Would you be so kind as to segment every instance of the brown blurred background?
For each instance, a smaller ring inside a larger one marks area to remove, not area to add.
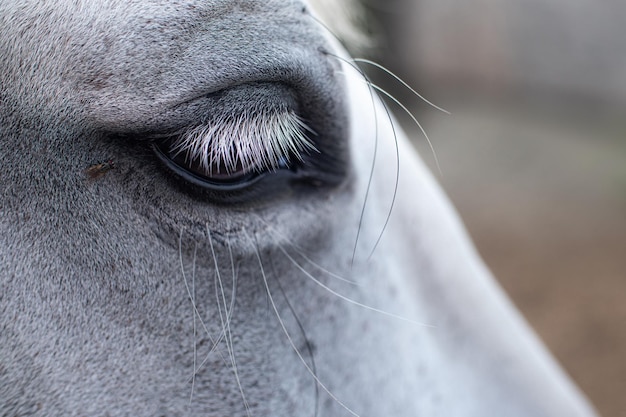
[[[427,97],[452,113],[450,117],[423,104],[386,75],[371,70],[372,78],[410,106],[429,133],[443,172],[438,178],[457,207],[484,259],[522,312],[604,417],[626,417],[626,2],[622,0],[476,0],[470,3],[453,0],[363,0],[368,12],[368,24],[374,34],[375,46],[364,53],[389,67]],[[425,161],[437,172],[431,151],[422,135],[398,112]]]

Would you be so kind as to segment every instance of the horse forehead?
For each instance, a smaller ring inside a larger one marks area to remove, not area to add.
[[[199,31],[224,30],[230,24],[236,25],[243,17],[269,15],[279,18],[283,16],[292,16],[306,11],[306,6],[300,2],[286,2],[282,0],[252,1],[243,2],[235,1],[140,1],[134,0],[124,1],[110,0],[94,2],[89,0],[48,2],[41,2],[34,0],[22,0],[14,2],[4,2],[0,7],[6,32],[11,31],[16,38],[23,34],[40,35],[52,35],[47,39],[47,43],[64,42],[63,36],[89,35],[73,44],[74,47],[81,47],[100,41],[98,35],[108,39],[129,37],[129,41],[134,41],[141,36],[149,40],[161,36],[160,43],[151,43],[145,47],[158,48],[167,42],[178,43],[188,33]],[[252,20],[246,22],[250,31],[260,31],[264,33],[278,28],[259,18],[257,24]],[[228,42],[235,45],[241,40],[233,36]],[[211,22],[223,21],[222,25],[212,26]],[[176,33],[175,37],[166,36]]]
[[[282,37],[280,27],[266,20],[270,18],[277,22],[284,18],[302,13],[302,8],[286,5],[282,1],[272,0],[264,2],[203,2],[131,1],[75,2],[65,1],[50,3],[25,0],[18,2],[6,2],[0,6],[2,27],[0,33],[5,32],[4,40],[10,53],[23,53],[45,61],[52,56],[57,59],[101,56],[107,59],[96,62],[101,65],[107,60],[118,64],[121,56],[128,56],[127,64],[131,64],[138,59],[143,59],[142,65],[155,65],[165,52],[173,48],[179,49],[170,58],[183,56],[191,41],[199,43],[198,35],[204,35],[202,47],[217,55],[246,44],[274,43]],[[245,33],[255,33],[255,38],[247,37]],[[237,28],[238,36],[233,36],[233,29]],[[265,39],[268,34],[273,34],[273,39]]]
[[[302,3],[277,0],[240,2],[223,1],[203,2],[132,1],[78,2],[63,1],[53,4],[27,0],[23,2],[0,4],[0,35],[7,40],[0,54],[7,57],[1,64],[0,80],[11,96],[27,99],[31,108],[69,108],[78,117],[99,121],[108,128],[129,120],[161,119],[160,111],[222,88],[251,81],[256,77],[270,78],[289,71],[307,72],[309,67],[320,66],[319,58],[314,56],[324,41],[323,29],[305,10]],[[32,74],[29,80],[24,79],[24,67]]]

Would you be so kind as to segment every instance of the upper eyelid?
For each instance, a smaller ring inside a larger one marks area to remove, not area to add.
[[[176,135],[162,135],[160,139],[168,142],[169,150],[172,157],[183,155],[190,163],[194,161],[206,172],[210,173],[214,166],[222,166],[233,171],[239,166],[247,172],[279,169],[281,161],[288,160],[294,157],[302,162],[304,154],[319,152],[307,135],[315,133],[292,111],[278,111],[276,112],[248,117],[244,116],[232,116],[189,128]]]

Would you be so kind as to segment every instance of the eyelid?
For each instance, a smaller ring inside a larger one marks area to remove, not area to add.
[[[335,135],[328,135],[329,131],[335,133],[321,119],[318,113],[309,111],[314,108],[309,96],[302,99],[300,92],[289,85],[281,83],[252,82],[238,85],[212,93],[184,105],[178,112],[185,114],[174,129],[151,129],[148,135],[156,156],[173,176],[175,183],[189,192],[207,196],[210,201],[217,200],[229,203],[236,193],[238,203],[247,198],[262,198],[272,190],[282,192],[303,186],[334,186],[346,179],[345,142]],[[255,184],[263,178],[262,184]]]
[[[187,129],[180,134],[168,138],[170,158],[179,159],[184,158],[184,163],[195,167],[194,171],[204,172],[210,178],[215,174],[228,175],[229,173],[274,171],[280,168],[280,161],[287,159],[302,161],[304,155],[318,150],[308,136],[314,133],[295,112],[282,108],[272,108],[260,111],[256,109],[236,116],[231,115],[214,117],[199,125]]]

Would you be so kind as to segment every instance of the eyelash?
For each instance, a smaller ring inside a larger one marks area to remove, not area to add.
[[[183,157],[187,164],[196,164],[209,178],[215,174],[226,175],[237,173],[249,174],[255,172],[275,171],[296,160],[303,161],[303,156],[312,152],[319,152],[308,136],[316,134],[294,111],[285,110],[258,111],[237,116],[222,117],[186,130],[170,139],[169,150],[173,158]]]

